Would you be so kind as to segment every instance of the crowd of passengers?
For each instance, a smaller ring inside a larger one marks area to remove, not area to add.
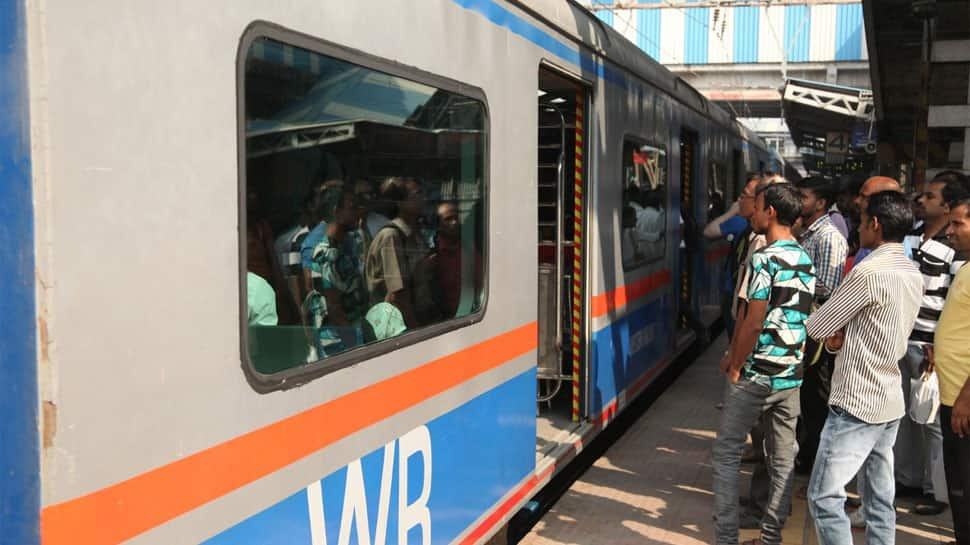
[[[247,247],[249,325],[254,326],[296,325],[311,328],[316,338],[309,343],[308,362],[370,341],[388,338],[418,327],[470,312],[472,303],[461,298],[478,297],[481,285],[481,256],[472,243],[463,245],[459,203],[448,199],[434,206],[434,229],[430,229],[425,218],[426,202],[421,182],[407,177],[390,177],[380,181],[329,179],[315,186],[305,200],[298,222],[274,236],[267,220],[261,217],[259,196],[255,192],[250,195]]]
[[[810,177],[791,184],[778,175],[750,175],[736,203],[704,228],[706,238],[728,238],[731,242],[723,300],[730,342],[719,367],[728,379],[712,456],[715,498],[715,532],[718,545],[737,545],[740,528],[760,529],[760,537],[747,543],[777,545],[790,510],[795,471],[811,474],[805,494],[821,545],[852,544],[852,527],[865,527],[866,543],[892,544],[895,537],[895,499],[910,497],[916,514],[933,515],[950,508],[957,545],[970,545],[970,351],[970,268],[963,265],[970,252],[970,182],[962,173],[945,170],[914,194],[904,194],[895,179],[878,176],[859,181]],[[739,498],[739,472],[742,462],[754,463],[749,496]],[[847,502],[846,488],[854,480],[859,499]],[[744,452],[749,434],[754,448]]]

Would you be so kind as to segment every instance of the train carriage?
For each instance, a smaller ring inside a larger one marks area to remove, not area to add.
[[[719,316],[719,277],[727,246],[700,240],[697,228],[737,195],[745,172],[768,168],[773,157],[757,137],[575,3],[553,1],[441,0],[328,4],[315,2],[32,3],[2,0],[0,28],[11,41],[0,52],[0,172],[4,172],[3,274],[7,284],[4,370],[9,380],[0,462],[9,478],[0,489],[1,544],[484,543]],[[409,272],[387,272],[402,262]]]

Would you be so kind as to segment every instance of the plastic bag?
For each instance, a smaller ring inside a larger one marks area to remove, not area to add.
[[[924,425],[934,421],[940,404],[939,395],[939,385],[936,373],[923,373],[921,377],[910,379],[910,399],[909,416],[912,421],[918,424]]]

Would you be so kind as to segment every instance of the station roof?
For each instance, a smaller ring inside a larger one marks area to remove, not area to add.
[[[939,55],[943,50],[944,42],[960,47],[970,46],[959,42],[970,39],[970,3],[966,0],[863,0],[865,29],[870,58],[870,70],[881,142],[891,143],[896,151],[896,163],[912,160],[916,116],[919,110],[920,86],[920,72],[923,55],[924,18],[919,13],[935,14],[931,19],[931,39],[937,52],[932,55],[934,60],[930,76],[928,101],[930,105],[968,105],[968,83],[970,79],[970,64],[957,62],[940,62]],[[948,141],[963,138],[946,129],[930,129],[929,166],[946,163],[946,146]]]
[[[875,151],[873,146],[866,147],[874,138],[872,92],[867,90],[820,82],[796,79],[788,79],[782,90],[784,116],[794,142],[803,153],[805,167],[810,171],[838,174],[861,167]],[[826,138],[832,134],[841,135],[840,146],[844,146],[844,151],[835,154],[827,153]]]

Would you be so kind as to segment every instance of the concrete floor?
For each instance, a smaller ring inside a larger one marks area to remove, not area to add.
[[[716,366],[727,344],[722,335],[646,412],[564,495],[520,543],[524,545],[608,545],[664,543],[694,545],[714,542],[712,477],[710,454],[719,416],[715,405],[720,399],[724,382]],[[897,545],[932,545],[953,540],[950,511],[930,518],[909,513],[911,504],[901,500],[897,509]],[[799,476],[793,501],[793,512],[786,525],[782,541],[787,545],[817,544],[814,526],[808,514],[804,493],[807,477]],[[758,530],[743,530],[741,540],[757,538]],[[864,530],[853,531],[855,544],[864,543]],[[751,466],[745,465],[742,471],[750,477]],[[746,476],[741,489],[747,491]]]

